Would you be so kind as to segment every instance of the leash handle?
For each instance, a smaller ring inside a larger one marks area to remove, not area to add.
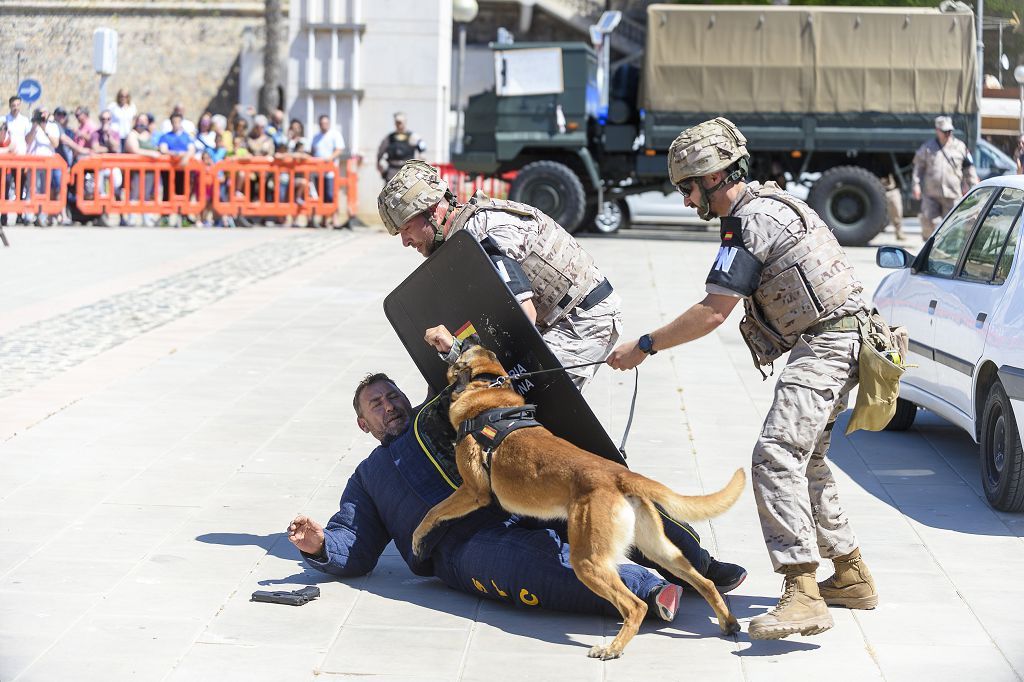
[[[627,455],[625,450],[625,446],[631,427],[633,421],[638,393],[639,375],[638,367],[634,367],[635,379],[634,389],[631,401],[630,411],[620,444],[618,449],[623,458],[626,459]]]

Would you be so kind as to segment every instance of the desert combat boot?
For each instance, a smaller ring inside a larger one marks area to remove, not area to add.
[[[877,606],[878,596],[872,576],[860,554],[859,549],[855,549],[850,553],[833,559],[835,574],[818,584],[820,595],[828,605],[841,606],[852,609],[872,609]]]
[[[816,564],[809,563],[786,566],[784,589],[782,596],[774,609],[753,619],[750,623],[748,630],[751,639],[780,639],[793,634],[810,635],[818,634],[829,629],[834,625],[825,602],[820,596],[815,574]]]

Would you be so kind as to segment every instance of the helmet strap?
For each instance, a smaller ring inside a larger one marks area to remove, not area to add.
[[[745,176],[748,169],[748,163],[745,163],[745,158],[741,158],[737,164],[737,168],[725,176],[720,182],[709,188],[705,188],[702,183],[698,181],[697,185],[700,191],[700,205],[697,207],[699,216],[704,220],[709,220],[715,217],[720,217],[711,210],[710,203],[710,196],[727,185],[732,185],[742,180]]]
[[[454,195],[446,190],[444,198],[448,201],[448,206],[440,224],[435,219],[432,210],[427,218],[427,222],[434,228],[434,238],[432,250],[441,245],[445,241],[444,229],[457,206]]]

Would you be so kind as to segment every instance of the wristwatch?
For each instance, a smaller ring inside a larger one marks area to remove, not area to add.
[[[649,334],[644,334],[639,338],[638,345],[639,349],[644,353],[648,355],[653,355],[658,352],[653,349],[654,342],[653,337]]]

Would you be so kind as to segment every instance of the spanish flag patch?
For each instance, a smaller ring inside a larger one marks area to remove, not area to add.
[[[497,434],[497,430],[491,426],[487,425],[489,426],[484,426],[481,430],[481,434],[488,439],[493,439]]]
[[[464,325],[459,328],[455,333],[456,338],[461,341],[466,339],[472,335],[477,333],[476,329],[470,321],[467,321]]]
[[[727,241],[732,239],[733,237],[733,232],[729,231],[730,232],[726,232],[723,236],[723,241]]]

